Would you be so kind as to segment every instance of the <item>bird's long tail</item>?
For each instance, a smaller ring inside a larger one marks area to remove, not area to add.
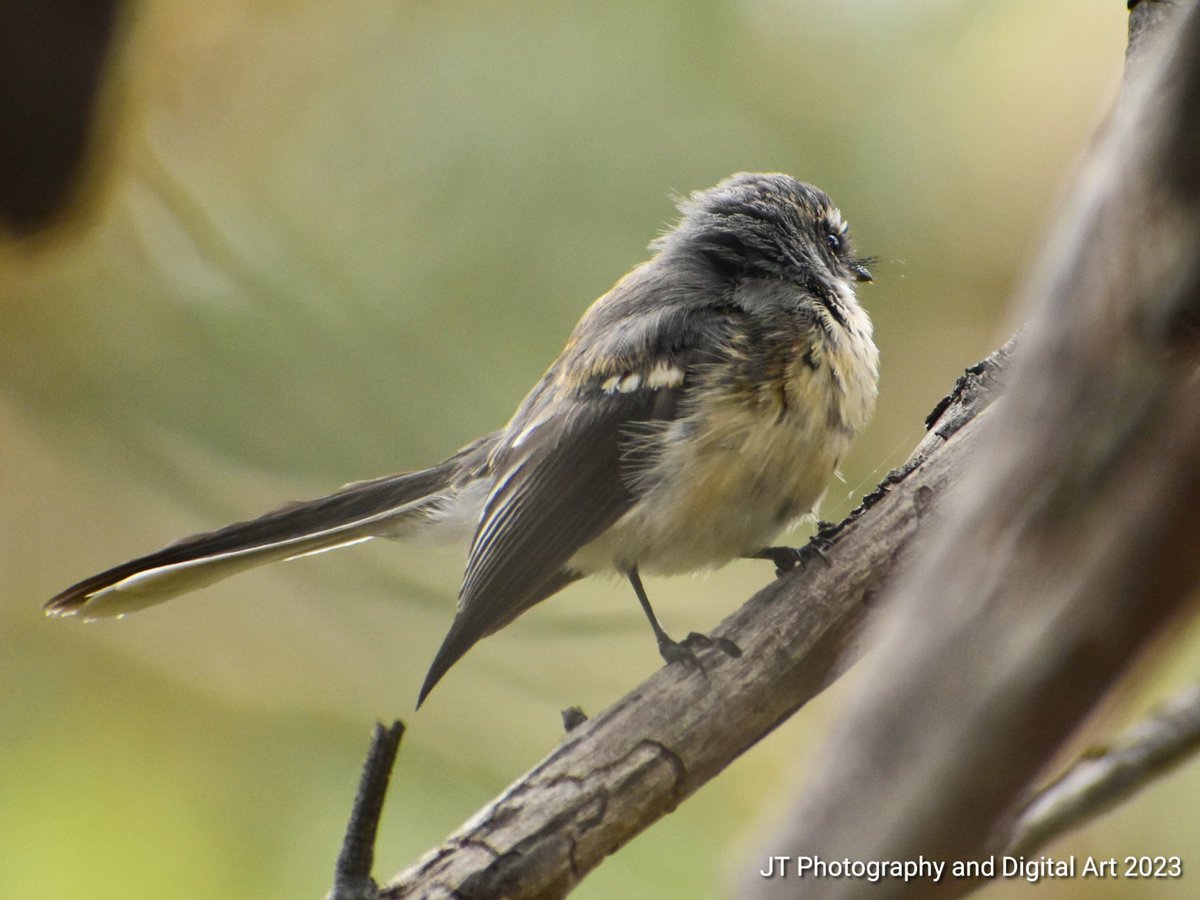
[[[376,536],[400,536],[437,518],[454,500],[461,479],[483,441],[478,442],[441,464],[429,469],[350,484],[326,498],[290,503],[255,519],[181,539],[157,551],[106,570],[60,592],[44,606],[48,615],[76,615],[89,619],[118,616],[150,606],[265,563],[302,556],[363,541]]]

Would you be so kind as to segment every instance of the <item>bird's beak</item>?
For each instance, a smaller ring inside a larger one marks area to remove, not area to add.
[[[857,282],[873,282],[873,277],[871,273],[863,263],[852,265],[851,268]]]

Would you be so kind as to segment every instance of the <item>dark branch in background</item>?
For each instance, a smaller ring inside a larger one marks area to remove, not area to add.
[[[977,416],[988,404],[1009,351],[1005,347],[963,376],[910,461],[889,476],[844,523],[824,527],[818,537],[826,561],[794,571],[767,586],[714,632],[735,641],[745,651],[738,661],[712,650],[703,655],[704,672],[675,665],[662,669],[610,709],[570,730],[556,751],[381,892],[385,898],[437,896],[531,898],[562,897],[606,857],[670,811],[829,684],[854,659],[860,626],[886,578],[907,558],[912,543],[976,443]]]
[[[852,696],[789,819],[790,825],[759,855],[807,853],[825,858],[971,860],[1003,850],[1019,804],[1084,719],[1162,633],[1191,611],[1200,576],[1194,536],[1200,532],[1200,107],[1200,15],[1195,5],[1143,2],[1134,9],[1126,83],[1112,119],[1084,170],[1028,290],[1029,316],[1003,397],[985,417],[978,452],[910,573],[902,579],[868,638],[874,647],[857,694]],[[979,880],[888,882],[871,893],[889,897],[961,895],[980,885]],[[805,897],[856,897],[863,887],[851,878],[805,881]],[[746,879],[745,897],[795,896],[796,883]]]
[[[1051,840],[1112,808],[1154,779],[1165,775],[1200,748],[1200,686],[1193,686],[1173,699],[1104,748],[1090,751],[1073,764],[1066,772],[1026,803],[1015,822],[1006,851],[1012,855],[1034,855]]]
[[[367,759],[365,763],[341,850],[336,863],[334,884],[326,900],[378,900],[379,891],[372,874],[376,836],[389,781],[404,730],[404,724],[397,720],[387,729],[379,722],[375,726]]]
[[[6,227],[17,234],[30,234],[46,226],[64,209],[76,191],[94,128],[94,115],[103,75],[122,6],[120,0],[5,0],[0,5],[0,236]]]

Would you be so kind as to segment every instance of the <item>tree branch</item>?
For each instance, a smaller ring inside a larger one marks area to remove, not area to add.
[[[377,900],[380,891],[372,877],[375,842],[383,805],[395,760],[405,728],[398,719],[389,728],[378,722],[373,731],[371,745],[363,769],[341,851],[336,862],[334,884],[326,900]]]
[[[1193,686],[1150,715],[1106,747],[1086,753],[1062,775],[1029,800],[1016,818],[1006,851],[1010,855],[1033,855],[1053,839],[1114,807],[1153,780],[1166,774],[1200,748],[1200,686]]]
[[[671,810],[828,685],[852,662],[861,624],[888,576],[907,558],[910,545],[977,444],[977,417],[990,401],[1011,348],[1007,346],[967,372],[935,412],[930,431],[904,467],[892,473],[843,523],[823,528],[819,536],[827,563],[793,571],[761,590],[714,632],[735,641],[745,651],[738,661],[716,651],[703,654],[704,672],[673,665],[662,669],[609,710],[571,730],[552,754],[381,892],[387,898],[427,896],[538,898],[563,896],[606,857]]]
[[[1190,608],[1200,576],[1194,538],[1200,529],[1200,189],[1200,13],[1180,4],[1164,47],[1133,23],[1131,57],[1121,103],[1080,180],[1027,294],[1032,311],[1005,395],[983,424],[980,450],[948,505],[948,512],[869,636],[878,640],[859,693],[850,700],[777,846],[826,858],[967,860],[986,857],[1011,829],[1011,810],[1091,710],[1153,640]],[[978,880],[917,881],[880,885],[879,896],[958,895],[978,886]],[[856,897],[861,889],[854,879],[820,879],[803,884],[805,897]],[[761,879],[746,888],[745,897],[793,896],[798,885]],[[1168,5],[1143,1],[1134,11],[1158,16]]]

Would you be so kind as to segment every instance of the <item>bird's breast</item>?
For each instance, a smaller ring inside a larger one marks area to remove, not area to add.
[[[798,335],[779,334],[771,346],[755,350],[755,367],[718,366],[703,379],[685,415],[640,440],[655,441],[651,464],[634,474],[635,506],[607,532],[577,553],[570,566],[584,572],[637,565],[643,572],[681,572],[718,566],[768,546],[781,530],[814,510],[852,441],[873,411],[877,385],[877,352],[871,338],[869,322],[864,315],[832,330]]]

